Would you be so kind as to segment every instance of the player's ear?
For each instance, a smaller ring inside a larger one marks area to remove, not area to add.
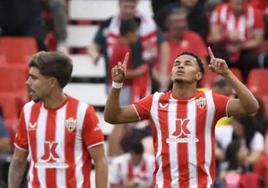
[[[55,77],[51,77],[49,80],[50,87],[53,88],[57,83],[57,79]]]
[[[196,78],[198,81],[202,79],[202,74],[203,73],[199,72],[196,74]]]

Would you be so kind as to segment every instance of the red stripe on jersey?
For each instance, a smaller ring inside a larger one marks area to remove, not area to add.
[[[189,187],[189,179],[188,154],[188,144],[186,143],[178,143],[177,146],[177,150],[179,166],[178,168],[179,172],[179,187],[181,187],[185,188]],[[177,110],[177,119],[183,119],[181,120],[187,119],[187,107],[188,101],[186,100],[184,101],[178,101]]]
[[[66,161],[69,166],[66,170],[66,184],[67,188],[71,188],[76,187],[76,183],[75,164],[75,150],[74,152],[75,146],[75,141],[76,129],[73,131],[68,131],[66,127],[65,128],[65,137],[64,135],[65,141],[65,159]],[[72,118],[77,119],[77,113],[79,101],[69,98],[66,110],[66,120],[69,120],[67,119]]]
[[[142,162],[141,169],[141,171],[144,173],[146,173],[147,169],[146,162],[144,159]]]
[[[83,165],[82,170],[84,178],[83,185],[82,187],[85,188],[90,188],[90,180],[91,168],[91,164],[90,162],[91,160],[88,153],[88,149],[86,148],[85,148],[82,150],[83,154],[82,161],[83,159]]]
[[[169,154],[170,156],[169,150],[169,146],[167,142],[166,141],[168,137],[169,133],[168,128],[168,112],[167,110],[163,110],[159,108],[160,102],[164,102],[163,101],[167,102],[169,98],[169,96],[167,95],[162,95],[159,99],[157,106],[158,110],[158,117],[161,131],[162,139],[162,149],[161,153],[162,161],[162,168],[164,179],[163,177],[164,184],[163,182],[164,188],[169,188],[171,183],[171,176],[170,167]]]
[[[39,188],[40,186],[40,182],[39,184],[37,169],[35,165],[37,161],[37,151],[36,134],[36,129],[34,130],[28,131],[29,137],[30,138],[29,140],[31,148],[31,153],[34,165],[33,166],[33,171],[29,173],[33,173],[33,178],[32,187],[35,188]],[[32,107],[30,117],[30,121],[29,123],[33,124],[37,123],[38,118],[39,116],[41,105],[40,101],[39,103],[35,103]]]
[[[52,143],[55,142],[56,128],[56,117],[57,115],[55,110],[47,109],[48,113],[46,127],[46,133],[45,138],[46,142]],[[46,169],[46,186],[50,188],[56,187],[56,177],[57,179],[56,169],[54,168],[52,169]]]
[[[130,160],[128,162],[128,173],[127,171],[128,176],[128,180],[132,180],[133,178],[133,167]]]
[[[207,185],[207,176],[205,166],[205,146],[205,133],[206,119],[203,117],[206,117],[207,109],[207,105],[203,108],[202,108],[197,105],[196,112],[196,137],[198,138],[199,142],[197,142],[196,152],[197,154],[197,171],[198,185]],[[201,97],[205,98],[205,96],[203,92],[202,93]]]

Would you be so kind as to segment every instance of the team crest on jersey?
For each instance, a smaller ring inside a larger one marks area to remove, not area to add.
[[[77,124],[77,119],[76,119],[72,117],[70,118],[69,118],[66,120],[64,121],[66,121],[65,124],[66,127],[69,132],[73,132],[77,126],[78,122]]]
[[[205,107],[207,103],[207,100],[203,97],[201,97],[197,99],[197,106],[201,109]]]
[[[37,122],[31,123],[30,121],[29,123],[29,129],[31,130],[35,130],[37,127]]]

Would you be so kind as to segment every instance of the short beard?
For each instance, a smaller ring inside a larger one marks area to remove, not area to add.
[[[35,103],[42,101],[41,100],[41,99],[42,98],[38,97],[33,100]]]

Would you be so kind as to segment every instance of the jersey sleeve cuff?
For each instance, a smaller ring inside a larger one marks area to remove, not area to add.
[[[103,144],[104,144],[104,141],[99,142],[88,146],[87,145],[87,149],[89,149],[96,146]]]
[[[26,149],[20,146],[15,143],[14,142],[14,146],[18,149],[25,151],[28,151],[28,149]]]
[[[227,115],[225,116],[230,117],[228,111],[229,101],[230,103],[231,98],[229,98],[226,104],[226,110],[225,108],[226,114]]]
[[[133,103],[132,105],[140,121],[141,120],[142,120],[135,105]]]

